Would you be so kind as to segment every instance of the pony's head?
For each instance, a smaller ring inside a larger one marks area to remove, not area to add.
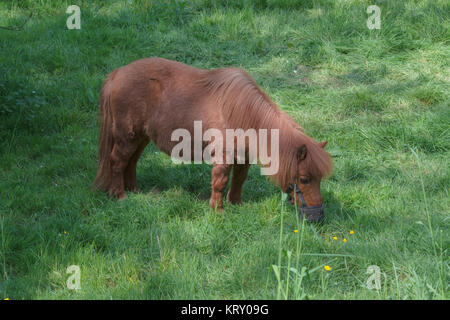
[[[295,174],[285,191],[290,195],[290,200],[293,205],[297,204],[300,214],[312,222],[318,222],[324,218],[323,202],[320,190],[320,184],[322,179],[330,174],[332,169],[332,165],[331,158],[328,153],[324,150],[327,141],[319,143],[312,141],[310,143],[304,144],[297,149],[296,158]]]
[[[258,87],[254,81],[244,70],[233,69],[217,69],[202,80],[204,86],[217,97],[218,101],[222,106],[222,114],[228,125],[245,130],[250,129],[274,129],[279,130],[279,141],[270,141],[271,147],[265,150],[271,150],[274,142],[278,143],[279,154],[278,171],[269,177],[281,186],[284,192],[291,194],[292,202],[296,201],[301,213],[310,221],[320,221],[324,216],[320,186],[321,180],[332,172],[332,164],[331,157],[324,149],[327,142],[319,143],[304,134],[302,128],[286,113],[282,112],[274,102]]]

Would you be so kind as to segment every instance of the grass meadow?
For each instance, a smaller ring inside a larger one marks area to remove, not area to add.
[[[171,0],[95,1],[5,0],[0,2],[0,26],[19,26],[33,13],[20,32],[0,28],[0,298],[18,299],[449,299],[450,196],[449,20],[450,4],[446,0],[401,1],[325,0],[191,1]],[[317,225],[300,220],[294,208],[286,202],[279,188],[266,180],[254,165],[244,186],[242,206],[227,204],[221,216],[209,209],[210,165],[174,165],[168,157],[149,144],[138,165],[139,194],[128,193],[128,199],[119,203],[90,188],[96,173],[99,126],[98,99],[102,82],[109,72],[134,60],[153,56],[168,58],[201,68],[244,67],[268,95],[317,141],[329,140],[327,149],[333,157],[334,173],[321,184],[326,214],[325,222]],[[68,30],[66,8],[73,3],[81,7],[81,30]],[[381,8],[381,29],[369,30],[367,7],[374,4]],[[81,290],[68,290],[69,265],[80,266]]]

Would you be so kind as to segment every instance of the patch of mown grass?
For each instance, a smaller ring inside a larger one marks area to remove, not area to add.
[[[444,299],[448,297],[449,198],[449,98],[448,1],[278,1],[272,0],[250,1],[117,1],[113,0],[81,1],[82,30],[67,30],[66,23],[68,1],[9,0],[0,2],[0,25],[18,25],[34,11],[23,32],[0,31],[0,297],[15,299],[274,299]],[[98,95],[103,80],[110,71],[134,60],[159,55],[203,68],[234,66],[245,68],[280,107],[297,120],[307,134],[320,141],[329,140],[327,147],[334,160],[334,174],[321,185],[327,214],[323,225],[312,225],[298,219],[295,209],[281,201],[279,188],[266,181],[253,166],[243,190],[243,206],[227,205],[223,216],[209,210],[210,165],[175,165],[152,145],[147,148],[138,166],[138,181],[143,191],[120,203],[90,189],[96,170],[98,127]],[[382,11],[381,30],[367,30],[367,5],[378,4]],[[81,291],[67,290],[67,266],[78,265],[81,270]],[[381,290],[367,289],[367,268],[375,265],[381,269]]]

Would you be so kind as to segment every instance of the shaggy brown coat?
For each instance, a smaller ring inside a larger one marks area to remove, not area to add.
[[[280,110],[277,106],[257,85],[245,71],[235,68],[229,68],[209,70],[199,69],[177,62],[159,58],[150,58],[135,61],[110,73],[104,83],[100,95],[101,127],[100,131],[98,172],[93,187],[102,190],[108,190],[110,195],[121,199],[125,198],[125,189],[137,191],[136,165],[146,145],[151,141],[161,150],[170,155],[173,147],[179,142],[171,141],[171,134],[176,129],[185,128],[194,136],[193,128],[194,122],[201,119],[204,131],[210,128],[220,129],[225,137],[225,129],[279,129],[279,171],[271,177],[286,192],[290,183],[297,183],[302,191],[308,205],[317,205],[322,203],[320,192],[320,180],[332,172],[332,163],[329,155],[324,149],[326,142],[318,143],[304,134],[296,122],[288,115]],[[223,209],[222,199],[232,167],[233,177],[227,199],[233,203],[241,203],[241,192],[250,164],[214,164],[212,172],[212,191],[210,203],[212,208]]]

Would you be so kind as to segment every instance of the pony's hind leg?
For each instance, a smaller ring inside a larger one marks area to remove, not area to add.
[[[125,140],[115,139],[116,141],[114,144],[111,154],[111,175],[112,173],[111,183],[109,191],[110,196],[117,197],[118,201],[126,198],[125,190],[124,185],[124,173],[127,166],[131,158],[137,149],[138,145],[136,141]]]
[[[249,168],[250,168],[250,164],[233,164],[233,170],[230,188],[227,195],[227,200],[233,204],[240,204],[242,201],[241,197],[242,187],[247,177]]]
[[[137,149],[131,157],[127,166],[124,173],[124,179],[125,189],[128,190],[135,192],[139,192],[140,190],[137,184],[137,180],[136,171],[137,163],[149,141],[147,140],[143,140],[139,145]]]

